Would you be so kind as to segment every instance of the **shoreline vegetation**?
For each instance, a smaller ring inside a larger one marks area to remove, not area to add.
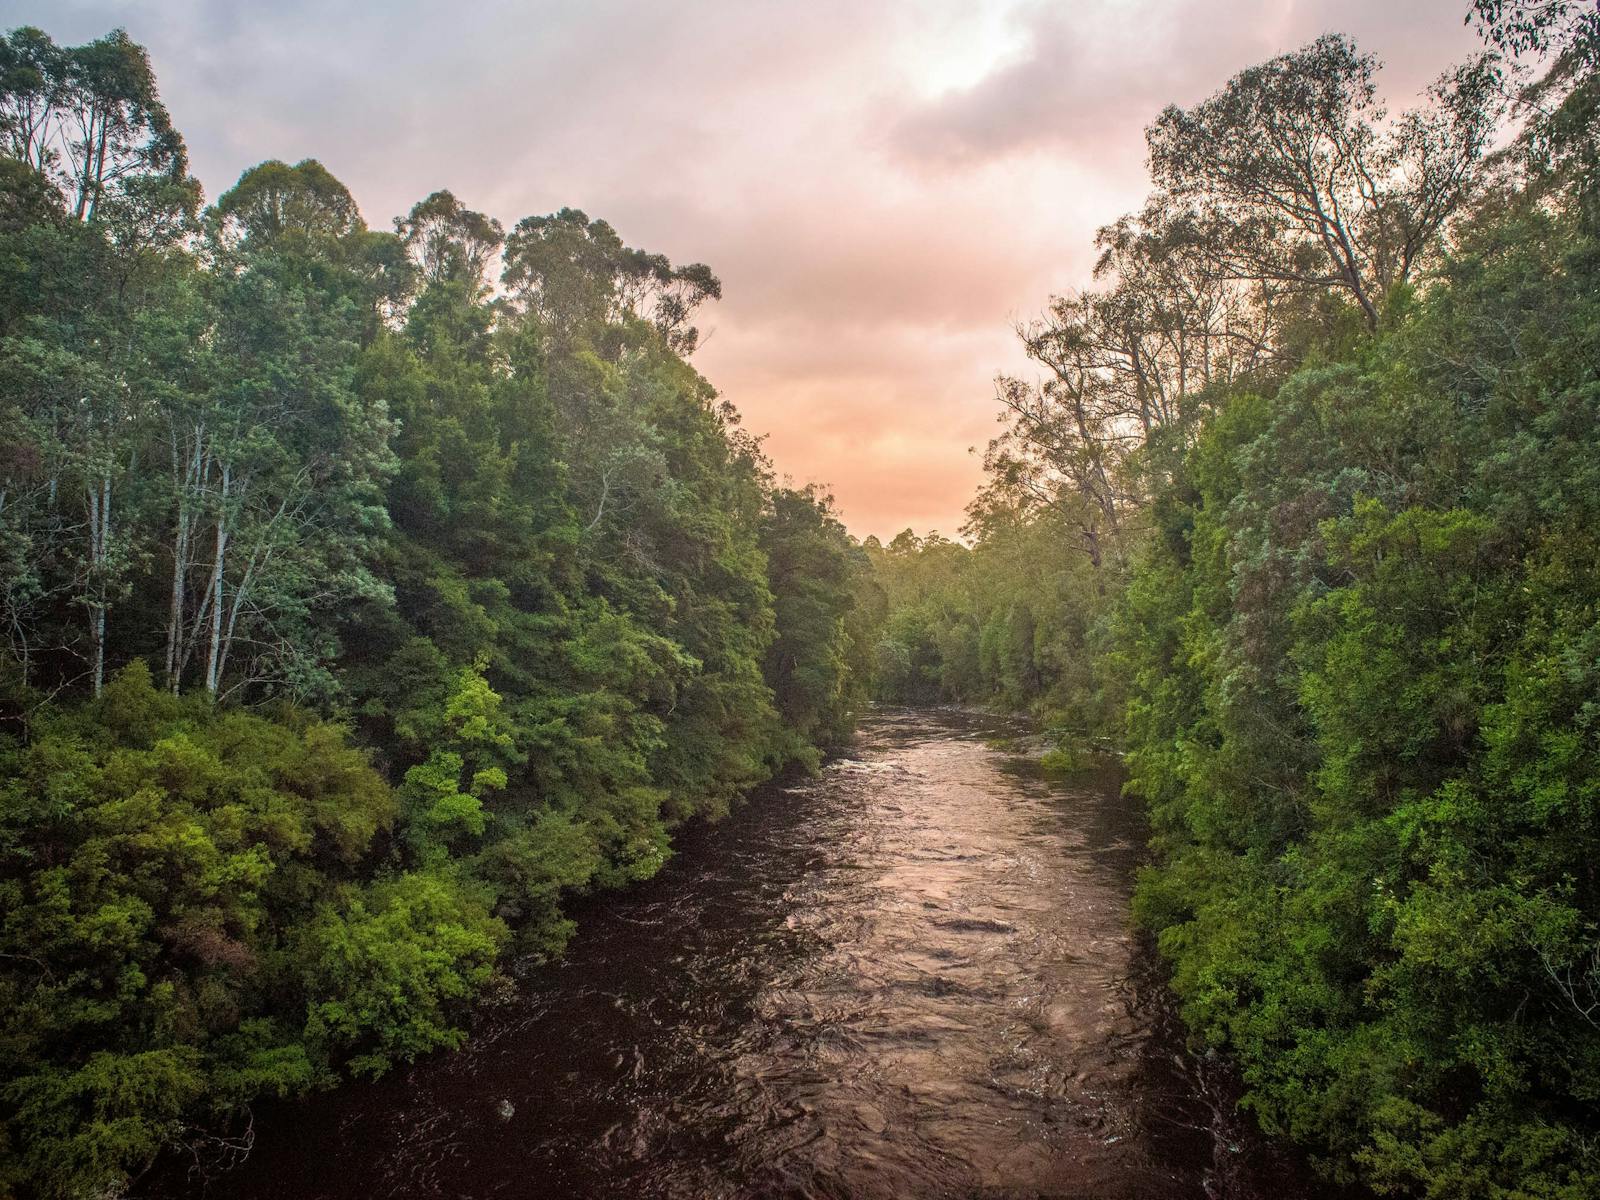
[[[1237,1065],[1243,1107],[1266,1133],[1304,1146],[1332,1185],[1414,1197],[1582,1200],[1600,1193],[1600,611],[1600,16],[1591,5],[1481,2],[1471,11],[1491,50],[1440,79],[1417,108],[1391,114],[1378,105],[1378,63],[1336,34],[1243,71],[1194,108],[1169,107],[1146,132],[1155,190],[1142,210],[1101,229],[1096,286],[1058,299],[1018,330],[1038,376],[997,381],[1001,425],[963,542],[910,532],[866,546],[889,604],[874,663],[878,692],[905,702],[988,702],[1036,712],[1058,736],[1062,767],[1100,743],[1121,747],[1130,792],[1148,805],[1155,862],[1141,872],[1133,913],[1155,936],[1194,1046]]]
[[[627,246],[608,224],[571,209],[503,226],[439,190],[384,230],[368,227],[348,190],[317,161],[261,163],[205,208],[143,49],[121,32],[75,48],[24,27],[0,41],[0,627],[0,1043],[0,1195],[119,1195],[161,1151],[237,1159],[253,1098],[297,1094],[461,1043],[463,1013],[512,961],[554,957],[572,930],[562,899],[651,877],[668,857],[673,827],[725,812],[749,787],[841,738],[864,682],[853,594],[864,564],[823,493],[779,485],[758,444],[692,365],[695,309],[721,294],[712,271]]]
[[[321,162],[262,162],[207,206],[143,49],[121,30],[77,47],[24,27],[0,38],[0,1054],[0,1197],[121,1196],[162,1152],[225,1165],[248,1150],[249,1108],[459,1045],[473,998],[506,986],[508,963],[550,961],[572,933],[568,902],[653,876],[683,823],[723,815],[755,784],[843,742],[862,703],[988,705],[1037,717],[1058,771],[1114,751],[1153,829],[1133,914],[1154,935],[1195,1048],[1238,1071],[1245,1119],[1309,1153],[1332,1184],[1440,1200],[1600,1197],[1600,61],[1600,12],[1575,0],[1475,0],[1486,49],[1396,114],[1378,104],[1378,62],[1336,34],[1242,71],[1201,104],[1163,111],[1147,131],[1153,191],[1145,207],[1102,228],[1095,281],[1017,329],[1036,373],[996,381],[1000,423],[961,542],[933,533],[856,541],[820,489],[785,487],[733,409],[693,367],[696,312],[722,294],[713,270],[628,246],[617,229],[572,208],[503,225],[441,189],[380,230]]]
[[[1245,1112],[1269,1135],[1300,1144],[1333,1186],[1418,1197],[1575,1200],[1600,1196],[1600,553],[1600,22],[1592,5],[1484,2],[1471,7],[1489,52],[1442,77],[1417,107],[1391,115],[1378,102],[1378,63],[1336,34],[1247,69],[1191,109],[1167,108],[1146,131],[1154,190],[1144,208],[1102,228],[1095,285],[1058,298],[1018,331],[1037,374],[996,381],[1001,424],[961,543],[933,533],[865,543],[888,605],[873,664],[878,695],[909,703],[985,703],[1037,713],[1056,739],[1055,766],[1074,768],[1098,745],[1120,749],[1130,791],[1148,806],[1153,858],[1136,888],[1135,918],[1154,933],[1194,1047],[1235,1064]]]

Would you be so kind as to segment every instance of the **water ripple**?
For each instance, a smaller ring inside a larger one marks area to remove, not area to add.
[[[262,1113],[253,1160],[209,1189],[217,1196],[343,1200],[442,1197],[1083,1197],[1160,1199],[1309,1194],[1233,1162],[1150,965],[1127,920],[1128,893],[1143,837],[1138,815],[1109,776],[1051,784],[1026,762],[987,745],[1000,724],[960,714],[884,711],[866,722],[853,749],[813,778],[767,788],[722,826],[687,831],[670,866],[651,884],[590,906],[566,963],[534,978],[517,1004],[485,1015],[468,1046],[382,1080]]]

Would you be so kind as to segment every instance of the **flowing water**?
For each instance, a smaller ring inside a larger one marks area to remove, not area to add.
[[[305,1200],[453,1197],[1062,1197],[1159,1199],[1313,1195],[1207,1102],[1207,1077],[1186,1054],[1148,950],[1130,930],[1127,899],[1143,842],[1137,806],[1119,797],[1114,775],[1047,780],[1030,761],[990,745],[1005,723],[946,711],[880,710],[865,722],[854,746],[815,777],[765,788],[727,822],[685,832],[670,865],[650,884],[591,906],[563,965],[536,973],[513,1001],[484,1012],[467,1046],[371,1083],[263,1112],[247,1163],[189,1194]]]

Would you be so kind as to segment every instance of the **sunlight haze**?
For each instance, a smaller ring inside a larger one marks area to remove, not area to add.
[[[693,360],[766,441],[779,475],[828,484],[857,536],[934,529],[954,535],[981,474],[981,449],[994,431],[993,376],[1023,368],[1011,326],[1042,308],[1050,294],[1089,282],[1095,230],[1138,204],[1147,189],[1142,129],[1167,102],[1193,103],[1241,67],[1338,27],[1386,62],[1382,85],[1401,108],[1436,74],[1478,46],[1454,0],[1244,3],[1194,0],[1000,4],[819,1],[805,4],[243,4],[11,0],[0,5],[6,24],[46,24],[60,40],[86,40],[117,24],[147,46],[209,199],[264,157],[317,158],[351,188],[374,229],[440,186],[506,223],[569,205],[609,221],[630,244],[710,265],[724,281],[724,299],[700,315],[706,341]]]

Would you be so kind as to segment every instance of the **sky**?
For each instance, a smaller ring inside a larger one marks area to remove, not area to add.
[[[5,28],[30,23],[73,45],[121,26],[151,51],[162,93],[210,198],[260,160],[317,158],[351,189],[375,229],[440,187],[506,223],[570,205],[609,221],[629,244],[711,266],[724,282],[724,299],[699,315],[703,344],[693,360],[761,435],[780,477],[829,486],[851,531],[886,538],[907,527],[956,534],[981,475],[981,449],[995,431],[994,375],[1027,372],[1012,327],[1043,310],[1051,295],[1089,284],[1095,229],[1138,207],[1147,190],[1142,130],[1167,103],[1194,104],[1240,69],[1337,29],[1383,60],[1382,90],[1396,109],[1409,105],[1432,78],[1478,48],[1461,0],[635,0],[569,1],[441,0],[0,0]]]

